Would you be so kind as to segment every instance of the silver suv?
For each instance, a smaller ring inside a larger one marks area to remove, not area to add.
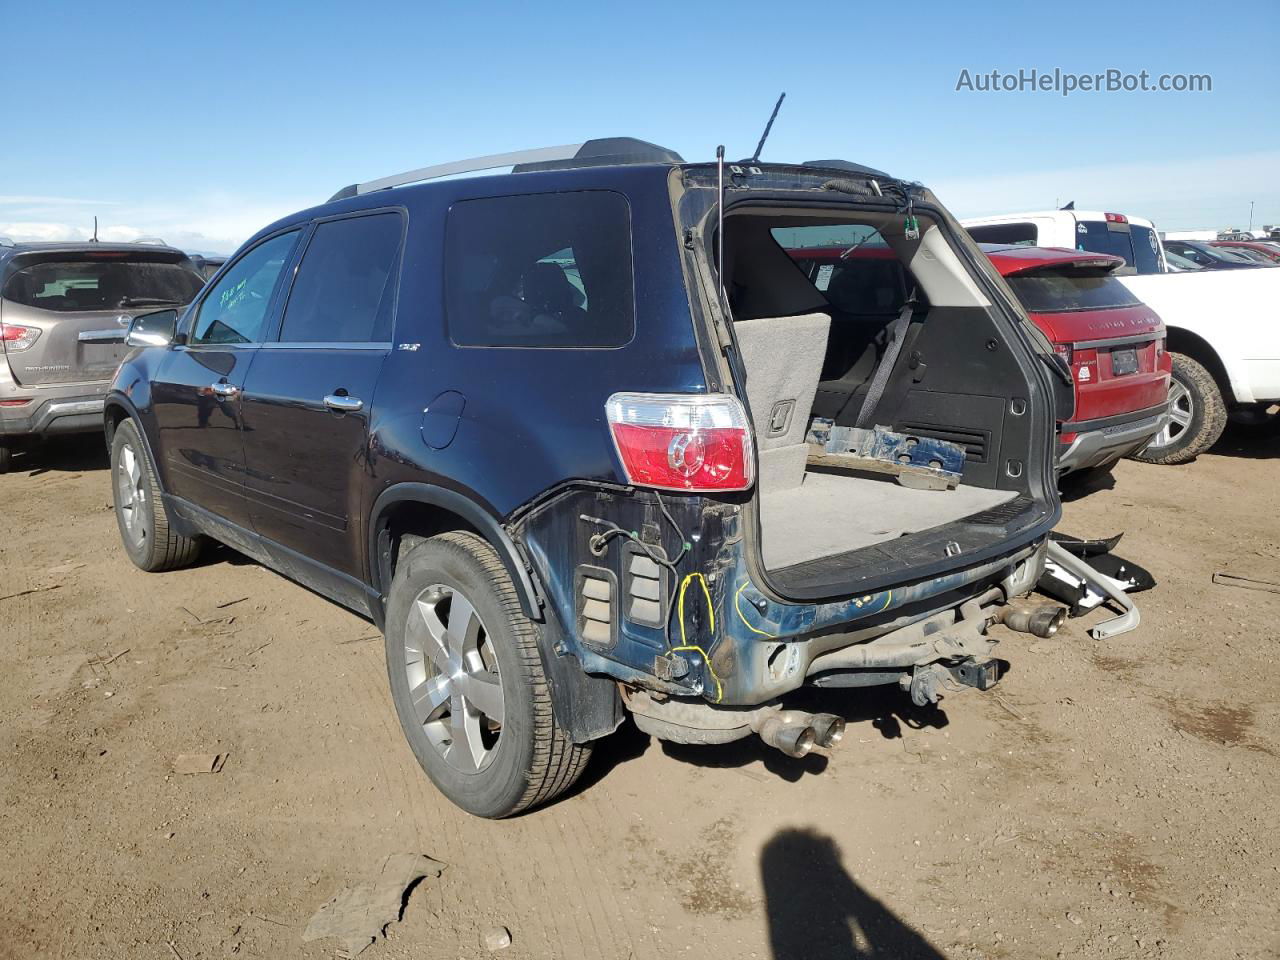
[[[101,432],[104,394],[126,350],[125,335],[134,313],[190,303],[204,282],[183,251],[157,244],[80,242],[76,243],[17,243],[0,237],[0,473],[8,469],[15,446],[24,440],[58,433]]]

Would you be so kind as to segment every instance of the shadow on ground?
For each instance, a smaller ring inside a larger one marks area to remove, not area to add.
[[[1280,458],[1280,413],[1261,424],[1229,424],[1219,441],[1210,449],[1209,453],[1215,455],[1253,459],[1267,459]]]
[[[848,725],[846,737],[855,738],[866,735],[864,727],[872,728],[887,740],[903,737],[903,729],[945,728],[949,722],[945,711],[935,705],[916,707],[906,693],[892,685],[860,688],[801,689],[783,699],[785,707],[812,712],[830,712],[844,717]],[[766,745],[754,734],[743,739],[724,744],[693,745],[659,742],[663,752],[672,759],[700,767],[720,769],[745,767],[758,761],[772,774],[789,782],[795,782],[807,775],[823,773],[829,763],[828,756],[816,752],[799,759],[791,758]],[[629,718],[614,734],[597,742],[588,767],[571,792],[575,794],[584,791],[607,777],[614,768],[639,758],[648,750],[653,738],[640,731]]]
[[[845,870],[839,848],[832,838],[813,830],[788,829],[775,834],[762,849],[760,864],[772,960],[943,960],[943,955],[862,887]]]
[[[109,467],[109,456],[102,434],[85,434],[50,439],[46,441],[19,445],[15,450],[9,473],[25,472],[32,476],[37,476],[47,473],[74,473],[104,470]]]

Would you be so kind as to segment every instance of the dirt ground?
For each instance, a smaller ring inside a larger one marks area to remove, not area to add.
[[[150,577],[132,567],[119,547],[105,458],[94,441],[66,442],[20,459],[0,483],[6,535],[0,542],[0,956],[90,958],[328,957],[334,941],[302,942],[307,921],[324,902],[398,852],[424,852],[449,866],[411,892],[403,917],[363,958],[482,958],[485,927],[509,927],[514,958],[1139,958],[1250,958],[1280,955],[1277,655],[1280,651],[1280,595],[1212,584],[1215,570],[1280,580],[1280,431],[1234,427],[1211,454],[1178,468],[1121,463],[1110,481],[1071,489],[1061,530],[1084,537],[1126,532],[1119,553],[1151,569],[1160,585],[1141,597],[1141,629],[1101,644],[1084,632],[1102,613],[1073,621],[1051,642],[1005,633],[999,650],[1012,669],[993,693],[950,695],[938,710],[918,711],[898,692],[824,693],[821,702],[850,718],[846,740],[829,754],[792,762],[752,741],[720,748],[667,748],[628,725],[598,748],[581,787],[555,805],[506,822],[479,821],[443,802],[415,765],[390,705],[381,641],[370,624],[224,548],[193,569]],[[176,755],[226,754],[220,773],[174,774]]]

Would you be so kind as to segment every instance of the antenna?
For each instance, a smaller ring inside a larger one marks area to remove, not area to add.
[[[728,299],[724,284],[724,204],[725,200],[724,179],[724,163],[725,149],[724,145],[719,145],[716,150],[717,168],[718,214],[717,249],[717,281],[720,287],[720,294],[727,309]]]
[[[94,215],[93,220],[94,224],[92,242],[98,242],[98,218]]]
[[[771,131],[772,126],[777,116],[783,101],[785,99],[786,93],[782,91],[775,105],[753,155],[748,162],[754,164],[758,161],[764,145]]]

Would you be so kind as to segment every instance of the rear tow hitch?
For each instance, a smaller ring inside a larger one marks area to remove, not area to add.
[[[904,674],[899,682],[902,688],[909,691],[914,704],[922,707],[928,704],[937,703],[944,691],[956,692],[966,686],[985,691],[995,686],[1000,676],[998,659],[983,656],[967,658],[952,666],[939,663],[916,665],[910,675]]]

